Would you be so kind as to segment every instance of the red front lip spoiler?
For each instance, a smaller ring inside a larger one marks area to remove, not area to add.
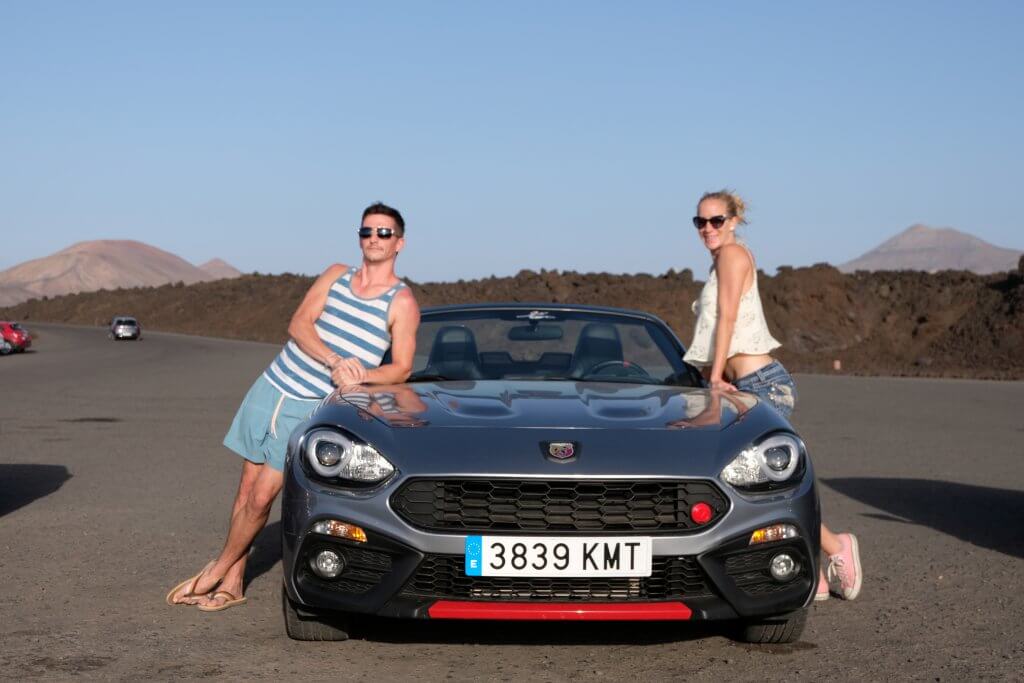
[[[693,613],[683,602],[622,603],[510,603],[442,600],[434,603],[428,610],[429,617],[437,619],[520,620],[575,620],[630,621],[689,620]]]

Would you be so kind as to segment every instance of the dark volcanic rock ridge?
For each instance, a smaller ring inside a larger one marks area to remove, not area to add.
[[[1017,270],[983,276],[965,271],[924,272],[910,271],[843,273],[830,265],[780,269],[775,277],[759,273],[761,291],[770,328],[784,346],[777,354],[794,371],[833,372],[833,361],[840,360],[843,373],[863,374],[1024,379],[1024,258]],[[255,274],[227,280],[95,292],[33,300],[0,310],[0,319],[102,325],[113,315],[130,314],[139,317],[147,329],[273,342],[284,342],[288,320],[314,278],[289,274],[272,276]],[[575,303],[641,308],[661,316],[687,344],[695,321],[690,308],[702,285],[689,270],[672,271],[656,276],[523,270],[515,276],[448,283],[410,283],[421,306],[488,301]]]

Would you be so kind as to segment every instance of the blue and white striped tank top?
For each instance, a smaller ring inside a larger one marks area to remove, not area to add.
[[[388,330],[388,313],[395,295],[407,285],[399,283],[377,298],[365,299],[358,296],[351,290],[351,279],[358,270],[350,267],[331,287],[322,313],[314,324],[321,341],[335,353],[343,357],[355,357],[368,369],[378,367],[391,342],[391,336]],[[322,399],[334,391],[329,368],[302,351],[293,340],[289,340],[280,353],[265,371],[264,376],[287,397],[301,399]]]

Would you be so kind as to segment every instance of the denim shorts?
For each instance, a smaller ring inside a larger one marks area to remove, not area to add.
[[[238,410],[223,442],[225,446],[250,461],[259,464],[267,464],[275,470],[283,471],[289,437],[293,429],[310,415],[319,403],[317,399],[303,400],[287,397],[262,374],[251,387]]]
[[[794,381],[788,372],[780,362],[774,361],[752,373],[739,378],[731,383],[739,390],[753,394],[757,396],[771,406],[785,418],[789,418],[794,409],[797,398],[797,393]]]

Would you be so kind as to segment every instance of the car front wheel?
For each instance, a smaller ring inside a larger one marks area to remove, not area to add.
[[[2,340],[0,343],[0,355],[7,355],[11,353],[14,347],[6,340]]]
[[[794,612],[769,619],[742,621],[737,626],[735,636],[737,640],[750,643],[765,644],[791,643],[799,639],[805,628],[808,610],[804,608]]]
[[[298,607],[288,596],[283,584],[281,590],[283,611],[287,635],[294,640],[305,641],[346,641],[350,636],[352,625],[351,619],[341,614],[335,613],[328,614],[312,613]]]

